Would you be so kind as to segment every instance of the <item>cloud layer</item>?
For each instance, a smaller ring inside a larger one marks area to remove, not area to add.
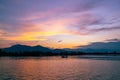
[[[79,36],[79,39],[84,38],[84,36],[88,36],[84,39],[88,39],[92,34],[96,41],[97,40],[96,37],[98,36],[107,35],[107,37],[105,37],[103,38],[106,39],[110,34],[114,35],[118,35],[114,37],[120,38],[119,37],[118,30],[120,30],[120,22],[119,24],[120,18],[120,10],[119,12],[120,5],[118,4],[120,1],[118,0],[73,0],[25,0],[13,0],[9,1],[0,0],[0,37],[2,40],[13,41],[35,41],[39,40],[41,41],[45,40],[46,42],[44,43],[46,43],[52,39],[52,41],[56,40],[59,36],[55,36],[58,35],[63,35],[60,40],[65,41],[67,41],[68,40],[70,35],[71,35],[71,37],[75,36]],[[64,39],[64,35],[69,35],[68,38],[68,39]],[[69,41],[73,41],[76,40],[75,38]],[[91,41],[82,40],[85,41],[88,43]],[[114,38],[113,36],[110,38]],[[98,34],[102,33],[101,34],[101,35]],[[102,39],[100,39],[100,40],[104,40]],[[77,41],[81,41],[79,40],[77,40]],[[104,35],[102,34],[105,33]]]

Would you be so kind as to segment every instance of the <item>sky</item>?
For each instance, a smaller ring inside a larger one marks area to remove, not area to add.
[[[120,0],[0,0],[0,48],[8,47],[15,44],[23,44],[32,46],[37,45],[41,45],[46,47],[55,48],[73,48],[77,46],[82,46],[87,45],[94,42],[103,42],[109,39],[110,40],[120,39],[120,9]]]

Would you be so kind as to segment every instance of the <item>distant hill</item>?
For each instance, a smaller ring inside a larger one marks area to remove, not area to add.
[[[40,46],[41,45],[33,46],[33,47],[25,45],[17,44],[10,47],[1,49],[6,52],[34,52],[32,51],[36,52],[34,51],[47,52],[52,50],[46,47]]]
[[[79,47],[75,50],[78,50],[84,52],[110,52],[108,53],[112,52],[116,52],[120,53],[120,41],[116,41],[118,42],[95,42],[85,46]]]

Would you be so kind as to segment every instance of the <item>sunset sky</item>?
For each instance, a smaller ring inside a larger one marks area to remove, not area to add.
[[[81,46],[86,45],[93,42],[103,42],[109,39],[120,39],[120,0],[0,0],[0,48],[7,47],[16,44],[22,44],[34,46],[35,45],[41,45],[46,47],[55,48],[73,48],[77,46]]]

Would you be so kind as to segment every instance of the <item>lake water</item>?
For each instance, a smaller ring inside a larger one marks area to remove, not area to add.
[[[41,57],[43,58],[37,57],[31,57],[27,58],[23,57],[20,58],[16,57],[0,57],[0,80],[120,80],[120,56],[76,56],[73,57],[64,58],[58,57]]]

